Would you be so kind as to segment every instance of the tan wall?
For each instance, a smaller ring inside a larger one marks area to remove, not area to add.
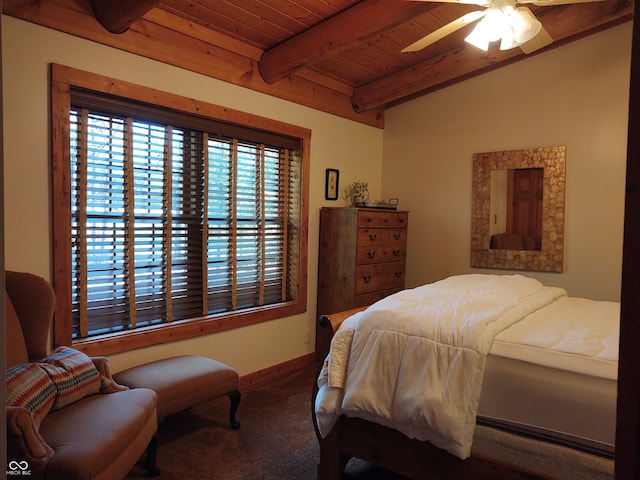
[[[301,356],[314,350],[319,207],[339,203],[324,200],[325,168],[340,168],[340,187],[356,179],[369,180],[372,195],[379,194],[382,148],[382,131],[196,74],[7,17],[2,16],[5,164],[4,168],[6,268],[31,272],[50,278],[51,261],[50,246],[50,139],[48,105],[48,63],[54,62],[286,122],[312,129],[309,241],[308,313],[217,334],[112,356],[111,361],[114,372],[138,363],[178,354],[194,353],[212,357],[233,365],[242,375]],[[310,333],[309,343],[305,343],[307,329]]]
[[[411,287],[451,275],[482,270],[470,268],[471,195],[472,153],[561,145],[567,146],[565,244],[564,273],[530,274],[547,284],[565,287],[571,295],[618,301],[620,295],[631,34],[631,27],[628,23],[423,97],[386,111],[383,164],[383,196],[400,196],[400,207],[410,209],[407,282]],[[506,273],[498,270],[484,270],[490,273]]]

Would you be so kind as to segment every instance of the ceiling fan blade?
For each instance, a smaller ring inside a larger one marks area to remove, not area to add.
[[[489,6],[492,2],[492,0],[411,0],[414,1],[419,1],[435,3],[450,3],[467,4],[483,6]],[[540,0],[535,0],[538,1]]]
[[[415,52],[421,50],[458,30],[463,27],[477,20],[486,14],[486,10],[484,11],[477,11],[471,12],[455,20],[436,30],[410,45],[402,50],[403,53],[408,52]]]
[[[546,29],[542,27],[537,35],[530,40],[520,46],[520,47],[525,54],[529,54],[540,49],[549,45],[554,41]]]
[[[517,3],[523,4],[527,3],[532,3],[538,6],[548,6],[561,5],[583,3],[589,3],[603,1],[607,0],[517,0]]]

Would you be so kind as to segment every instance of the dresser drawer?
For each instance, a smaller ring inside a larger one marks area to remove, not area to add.
[[[356,267],[355,290],[355,295],[399,287],[403,287],[405,282],[405,261],[393,262],[358,266]]]
[[[367,228],[371,227],[378,228],[406,228],[408,221],[408,212],[388,212],[382,211],[378,212],[372,211],[360,211],[358,214],[358,228]]]
[[[376,302],[392,294],[403,290],[403,288],[396,288],[369,293],[358,295],[355,296],[355,308],[367,306],[371,305]]]
[[[358,247],[357,254],[357,265],[397,261],[404,260],[406,257],[406,244],[400,245],[367,245]]]
[[[403,229],[358,229],[358,238],[357,243],[359,248],[366,245],[395,245],[402,246],[406,245],[407,235],[407,230]]]

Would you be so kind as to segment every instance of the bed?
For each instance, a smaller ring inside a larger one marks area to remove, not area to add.
[[[322,317],[321,325],[333,332],[330,352],[322,367],[314,389],[313,416],[320,447],[319,479],[339,479],[349,457],[356,457],[414,479],[435,478],[613,478],[619,325],[619,304],[566,296],[564,289],[545,286],[527,276],[470,274],[453,277],[392,295],[367,308]]]

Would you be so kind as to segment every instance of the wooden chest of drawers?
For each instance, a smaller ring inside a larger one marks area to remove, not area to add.
[[[318,280],[317,317],[358,307],[369,305],[386,296],[403,289],[405,284],[406,250],[408,218],[408,211],[383,210],[360,208],[322,208],[320,212],[320,230]],[[316,358],[321,361],[328,351],[329,339],[326,329],[316,328]]]

